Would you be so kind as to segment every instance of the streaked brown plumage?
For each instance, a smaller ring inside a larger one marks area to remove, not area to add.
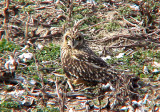
[[[85,41],[82,35],[76,30],[70,30],[66,32],[63,38],[63,41],[61,49],[61,60],[63,69],[65,73],[68,78],[75,78],[77,83],[82,83],[86,82],[91,84],[100,82],[105,83],[109,82],[109,80],[113,79],[113,75],[107,71],[107,67],[108,69],[109,67],[105,61],[99,57],[87,46],[86,47]]]

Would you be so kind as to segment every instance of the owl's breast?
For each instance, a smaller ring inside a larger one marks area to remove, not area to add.
[[[106,77],[106,74],[105,67],[102,67],[97,64],[99,62],[100,64],[100,62],[95,60],[95,62],[91,60],[88,59],[90,59],[89,54],[87,55],[88,54],[81,51],[76,50],[75,49],[73,53],[73,51],[65,50],[64,51],[62,50],[61,54],[61,58],[62,66],[64,71],[68,78],[69,77],[74,77],[78,79],[80,78],[81,79],[88,81],[98,81],[102,82]],[[93,56],[95,56],[94,54]]]
[[[70,76],[68,77],[72,76],[77,78],[79,73],[78,70],[78,68],[80,64],[80,62],[72,58],[71,54],[69,53],[66,54],[64,50],[63,54],[64,52],[63,56],[61,53],[61,61],[63,69],[67,76]]]

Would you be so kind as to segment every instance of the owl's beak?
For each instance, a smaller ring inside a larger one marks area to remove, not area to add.
[[[77,43],[75,39],[73,39],[71,43],[71,48],[75,48],[77,46],[76,43]]]

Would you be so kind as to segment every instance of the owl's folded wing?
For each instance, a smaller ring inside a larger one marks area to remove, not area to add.
[[[102,59],[99,57],[95,55],[86,53],[85,52],[82,54],[76,54],[72,55],[72,58],[77,59],[75,60],[83,61],[83,62],[88,64],[97,68],[100,68],[102,67],[105,68],[103,67],[108,68],[109,67],[107,63]]]

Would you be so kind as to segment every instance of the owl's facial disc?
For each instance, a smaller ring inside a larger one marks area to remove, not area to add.
[[[70,47],[75,49],[80,47],[83,42],[83,38],[82,37],[78,35],[79,36],[77,36],[74,38],[73,38],[69,36],[66,37],[67,43]]]

